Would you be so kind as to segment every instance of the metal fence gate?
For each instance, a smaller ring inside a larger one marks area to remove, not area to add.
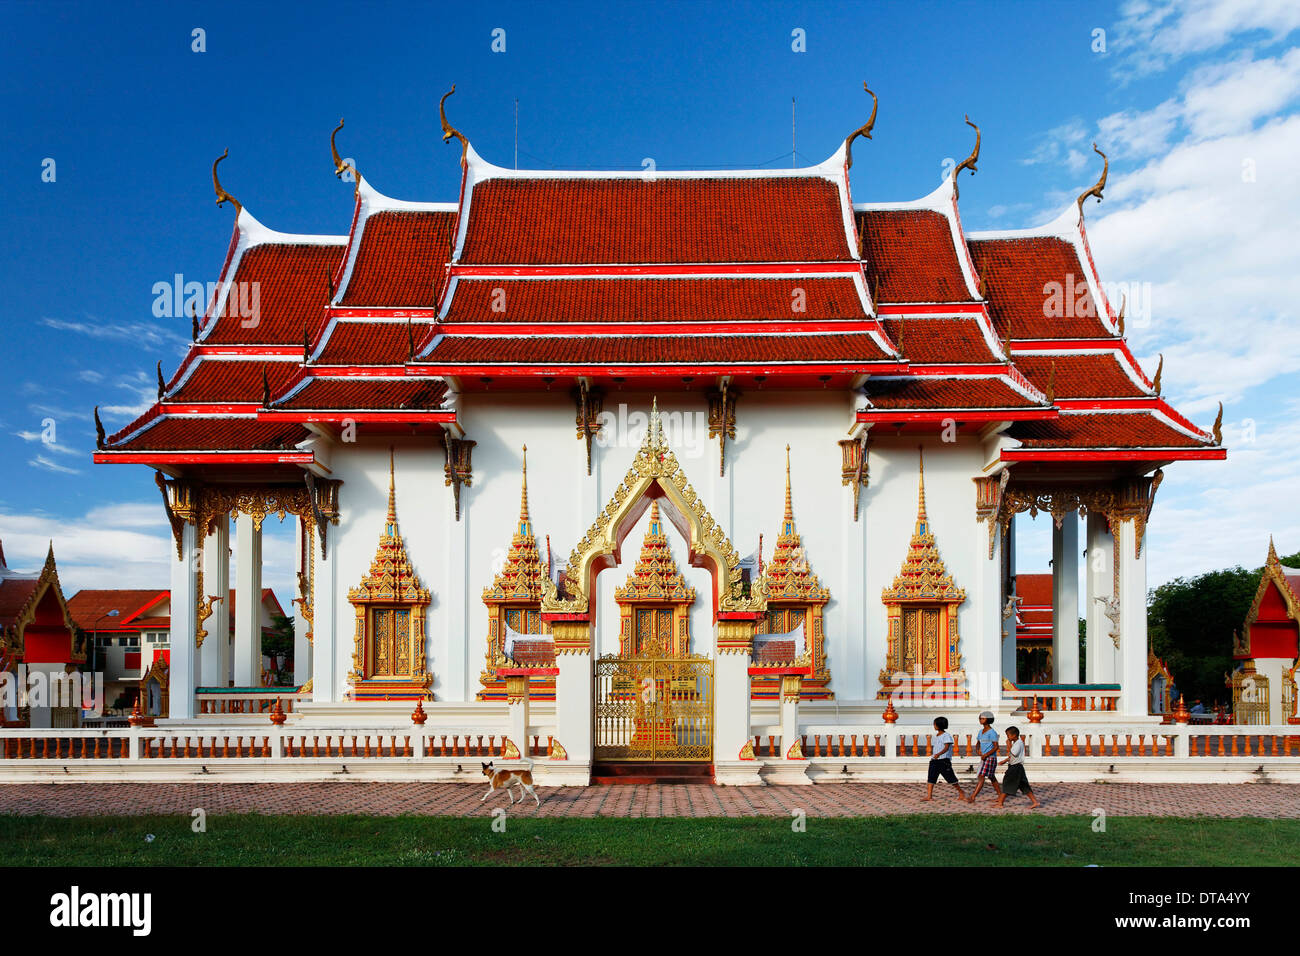
[[[713,753],[713,660],[696,654],[670,658],[657,648],[636,657],[604,656],[595,662],[594,717],[594,758],[599,761],[712,762]]]

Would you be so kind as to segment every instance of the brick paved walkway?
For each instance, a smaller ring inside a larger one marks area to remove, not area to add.
[[[542,804],[539,810],[530,800],[517,810],[524,814],[552,817],[591,817],[785,816],[797,808],[813,816],[860,816],[923,813],[999,813],[1090,814],[1097,807],[1112,815],[1129,815],[1300,818],[1300,784],[1126,784],[1058,783],[1041,787],[1042,810],[1031,811],[1025,798],[1011,798],[1000,812],[984,792],[977,806],[960,803],[947,791],[937,791],[934,803],[922,802],[923,786],[879,783],[784,787],[638,786],[574,788],[537,788]],[[120,783],[0,785],[0,813],[64,816],[93,815],[188,814],[198,806],[212,813],[424,815],[478,815],[509,803],[502,793],[480,802],[485,786],[450,783],[298,783]]]

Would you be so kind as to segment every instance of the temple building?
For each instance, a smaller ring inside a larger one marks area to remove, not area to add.
[[[62,593],[52,543],[40,572],[24,573],[9,569],[0,543],[0,725],[40,728],[80,726],[82,711],[92,703],[93,686],[84,695],[80,672],[85,664],[85,636],[76,625]]]
[[[1234,721],[1243,724],[1277,724],[1297,723],[1296,665],[1300,662],[1300,569],[1282,565],[1271,537],[1267,558],[1255,596],[1242,626],[1234,635],[1233,657],[1238,663],[1237,669],[1227,677],[1227,686],[1232,692]]]
[[[219,203],[234,207],[234,228],[214,299],[194,315],[190,353],[158,383],[158,402],[117,434],[101,434],[95,462],[152,468],[173,537],[170,720],[195,719],[194,687],[217,685],[226,671],[212,596],[236,588],[236,643],[261,577],[261,532],[266,519],[296,522],[296,721],[406,720],[416,702],[433,727],[509,726],[511,744],[584,773],[595,761],[636,759],[710,762],[720,782],[744,779],[754,735],[879,720],[892,707],[903,723],[929,724],[935,712],[1013,711],[1016,662],[1014,527],[1018,515],[1050,515],[1053,532],[1053,684],[1118,686],[1112,710],[1147,720],[1146,532],[1163,467],[1185,459],[1223,459],[1219,420],[1206,431],[1162,398],[1162,369],[1142,369],[1125,341],[1125,313],[1106,297],[1084,230],[1084,200],[1101,194],[1102,180],[1047,225],[1013,232],[964,232],[957,177],[974,172],[979,147],[927,196],[893,203],[852,197],[848,169],[869,157],[873,116],[820,165],[784,170],[611,172],[506,169],[486,161],[442,113],[444,140],[458,146],[462,185],[453,202],[389,198],[333,150],[335,171],[353,193],[335,236],[273,232],[212,177]],[[1077,618],[1087,618],[1086,674],[1079,671]],[[1078,561],[1090,552],[1082,595]]]

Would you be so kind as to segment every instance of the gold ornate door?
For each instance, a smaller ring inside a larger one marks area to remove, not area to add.
[[[635,608],[635,637],[634,646],[630,649],[633,654],[639,655],[656,647],[660,653],[671,654],[674,648],[673,628],[674,614],[672,607],[658,608]]]
[[[902,613],[903,631],[903,668],[906,673],[936,673],[939,668],[940,641],[939,636],[939,608],[904,608]]]
[[[604,656],[595,663],[594,722],[594,759],[606,761],[670,761],[711,762],[713,755],[713,660],[697,655],[670,657],[650,646],[637,657]]]

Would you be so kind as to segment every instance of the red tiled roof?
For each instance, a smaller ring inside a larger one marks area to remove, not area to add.
[[[1050,237],[972,240],[967,243],[977,270],[984,281],[990,312],[999,335],[1004,337],[1010,321],[1012,339],[1047,338],[1113,338],[1113,333],[1105,327],[1087,290],[1085,271],[1070,243],[1062,239]],[[1044,287],[1049,283],[1059,283],[1064,315],[1045,315],[1052,310]]]
[[[1114,397],[1137,397],[1146,395],[1126,373],[1113,353],[1072,355],[1035,355],[1022,353],[1014,356],[1014,364],[1038,389],[1045,389],[1052,380],[1055,397],[1064,399]],[[1054,376],[1052,372],[1053,363],[1055,368]]]
[[[1205,443],[1165,424],[1146,411],[1122,413],[1100,413],[1062,414],[1059,419],[1015,423],[1005,434],[1020,441],[1025,448],[1129,448],[1206,447]]]
[[[409,331],[406,322],[347,322],[339,321],[333,328],[320,355],[312,360],[315,365],[400,365],[407,360],[413,340],[416,350],[429,331],[429,322],[413,322]]]
[[[917,377],[909,379],[883,378],[869,379],[865,387],[867,397],[873,408],[882,410],[1007,408],[1034,407],[1039,405],[996,377],[956,379],[946,378]]]
[[[66,601],[69,613],[78,626],[87,631],[119,628],[134,615],[168,599],[169,591],[165,589],[101,589],[80,591]],[[140,621],[131,621],[133,627]]]
[[[770,319],[790,321],[860,318],[866,317],[853,279],[806,277],[778,279],[747,277],[741,278],[545,279],[506,282],[481,279],[459,279],[445,322],[646,322],[755,320]],[[802,305],[802,311],[794,311],[794,304]]]
[[[529,667],[550,667],[555,665],[555,646],[553,641],[529,641],[516,639],[513,644],[512,651],[512,659],[518,664]]]
[[[31,599],[40,582],[37,578],[11,578],[0,579],[0,629],[9,627]]]
[[[340,304],[347,305],[397,307],[431,307],[435,305],[449,258],[456,213],[444,211],[380,211],[372,214],[365,219],[351,274]]]
[[[1035,574],[1016,574],[1016,592],[1021,601],[1021,606],[1051,606],[1053,594],[1053,575],[1049,573],[1039,573]]]
[[[299,370],[300,366],[297,362],[283,361],[200,359],[197,367],[180,388],[166,396],[166,402],[183,403],[208,403],[261,402],[263,395],[263,368],[265,368],[270,391],[274,397]]]
[[[202,341],[206,344],[256,343],[261,344],[296,344],[302,342],[304,330],[316,330],[327,302],[330,277],[341,261],[344,252],[342,244],[288,244],[270,243],[249,248],[241,257],[234,281],[245,285],[246,291],[231,290],[230,301],[213,329]],[[241,314],[241,308],[252,305],[256,300],[257,312],[249,318]],[[257,291],[254,301],[252,283]]]
[[[492,179],[475,185],[469,201],[467,233],[461,261],[471,264],[525,264],[843,261],[850,259],[839,190],[831,181],[816,177],[720,178],[716,179],[659,177],[607,179]]]
[[[982,331],[980,321],[972,318],[926,318],[892,319],[882,320],[890,340],[896,345],[900,343],[900,333],[904,356],[907,360],[917,363],[957,363],[1004,364],[1004,358],[992,352]]]
[[[216,418],[193,416],[165,416],[156,424],[129,441],[109,445],[108,451],[271,450],[290,449],[311,435],[307,429],[298,424],[278,422],[260,422],[252,418]]]
[[[293,396],[275,407],[290,409],[346,410],[351,409],[415,409],[440,408],[447,393],[447,385],[444,381],[413,378],[356,379],[348,378],[315,378]]]
[[[755,643],[753,650],[753,663],[758,664],[771,664],[788,663],[794,661],[796,650],[796,641],[792,640],[769,640]]]
[[[940,213],[928,210],[870,210],[856,213],[857,226],[863,241],[863,257],[870,287],[878,302],[945,302],[970,301],[971,297],[961,270],[948,218]]]
[[[423,360],[431,364],[497,364],[594,363],[611,364],[791,362],[875,362],[888,358],[868,333],[816,335],[714,335],[692,336],[668,335],[579,337],[488,337],[446,336]]]

